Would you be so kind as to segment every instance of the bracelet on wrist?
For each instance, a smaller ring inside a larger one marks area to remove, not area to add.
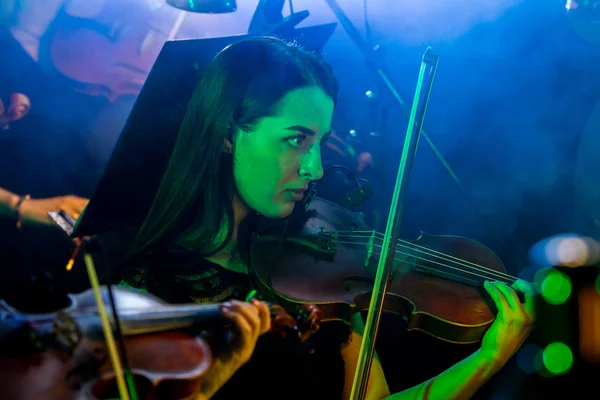
[[[22,220],[22,216],[20,210],[20,208],[23,202],[31,199],[31,196],[28,194],[24,196],[20,196],[18,200],[13,209],[14,209],[15,213],[16,213],[17,221],[16,225],[17,229],[21,229],[23,221]]]

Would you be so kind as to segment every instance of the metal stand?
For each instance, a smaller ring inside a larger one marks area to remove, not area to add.
[[[369,44],[363,39],[360,33],[345,14],[338,4],[336,0],[325,0],[355,45],[364,56],[368,67],[381,79],[391,94],[398,103],[407,116],[409,115],[409,107],[400,95],[398,90],[391,80],[387,71],[378,58],[378,54],[379,47],[371,48]],[[421,130],[420,134],[425,140],[444,168],[454,182],[461,191],[473,210],[477,215],[483,227],[488,235],[505,242],[506,239],[495,235],[495,230],[488,224],[476,202],[465,188],[442,154],[437,148],[424,130]],[[519,244],[510,240],[510,246],[518,246]]]
[[[360,33],[352,23],[337,3],[337,0],[325,0],[328,5],[335,15],[346,32],[359,50],[365,57],[367,65],[383,82],[391,94],[398,103],[407,116],[409,115],[409,106],[403,99],[395,85],[392,82],[386,69],[377,58],[378,47],[372,49],[369,45],[362,37]],[[431,149],[442,164],[444,168],[461,190],[465,191],[463,186],[459,179],[441,153],[433,143],[425,131],[421,130],[420,134],[425,140]]]

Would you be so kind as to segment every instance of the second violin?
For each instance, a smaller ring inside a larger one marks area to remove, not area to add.
[[[83,293],[69,297],[70,305],[63,310],[45,314],[25,314],[1,301],[3,324],[22,320],[24,326],[19,330],[25,337],[21,342],[29,340],[33,345],[28,347],[25,354],[18,354],[18,349],[13,349],[11,356],[0,359],[2,388],[0,399],[21,400],[37,398],[51,400],[83,399],[88,400],[119,398],[115,372],[108,357],[107,347],[98,315],[93,293],[91,289]],[[197,392],[213,362],[214,350],[199,333],[225,331],[229,322],[223,317],[221,304],[201,305],[192,304],[169,305],[152,296],[127,288],[112,288],[125,346],[124,360],[132,374],[126,374],[129,384],[135,387],[138,400],[188,398]],[[271,305],[272,332],[302,343],[320,328],[320,311],[314,307],[299,307],[294,317],[278,306]],[[102,287],[103,297],[108,298],[106,287]],[[30,352],[37,347],[39,352]]]

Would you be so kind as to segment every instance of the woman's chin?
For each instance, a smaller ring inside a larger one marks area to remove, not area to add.
[[[282,201],[284,202],[279,202],[275,204],[267,210],[263,210],[263,212],[258,211],[262,215],[268,218],[277,219],[282,219],[287,217],[291,215],[294,209],[296,202],[294,201]]]

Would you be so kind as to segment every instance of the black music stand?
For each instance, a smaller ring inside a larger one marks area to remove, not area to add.
[[[227,46],[239,40],[256,35],[245,34],[225,37],[169,41],[165,43],[133,107],[101,178],[89,203],[74,227],[72,237],[94,236],[126,228],[139,227],[149,210],[172,151],[188,103],[195,86],[202,73],[217,53]],[[280,36],[286,39],[296,41],[307,48],[320,52],[334,32],[337,22],[296,29]]]

